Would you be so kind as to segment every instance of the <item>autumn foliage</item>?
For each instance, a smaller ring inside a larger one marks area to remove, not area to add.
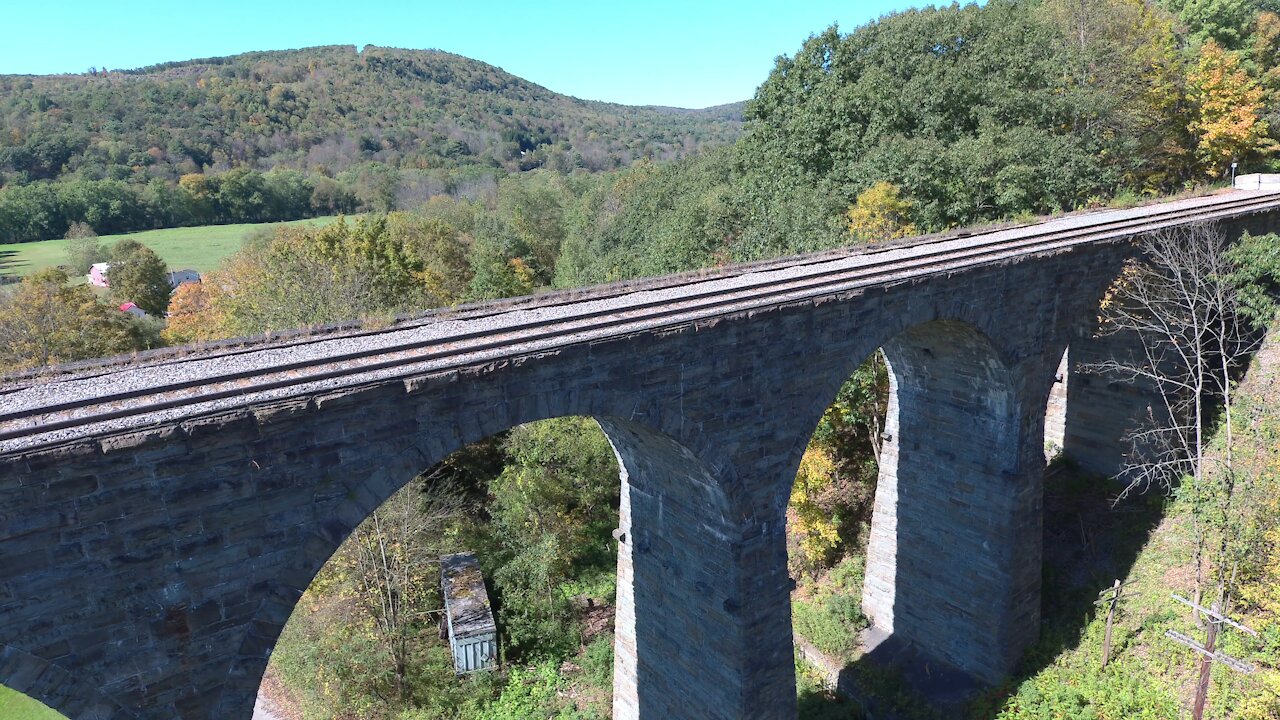
[[[216,299],[221,285],[212,277],[209,282],[189,282],[181,284],[174,292],[168,306],[167,326],[163,332],[164,339],[171,344],[186,344],[216,339],[226,334],[225,325],[225,316],[218,307]]]
[[[65,272],[50,268],[27,277],[14,292],[0,295],[0,373],[63,362],[106,356],[145,348],[149,343],[142,327],[116,308],[98,300],[87,285],[70,286]]]
[[[1188,78],[1188,99],[1197,111],[1189,128],[1197,139],[1195,155],[1203,171],[1210,176],[1219,177],[1229,169],[1230,163],[1273,143],[1267,139],[1268,123],[1260,118],[1264,109],[1262,89],[1242,67],[1240,57],[1210,40],[1202,46],[1195,66]]]
[[[858,241],[873,242],[910,236],[916,233],[915,225],[911,222],[912,204],[909,200],[902,198],[898,186],[880,180],[857,196],[856,202],[847,211],[849,234]]]

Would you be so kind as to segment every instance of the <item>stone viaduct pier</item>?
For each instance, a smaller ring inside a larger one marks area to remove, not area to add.
[[[1231,232],[1269,230],[1280,222],[1280,194],[1239,191],[1136,209],[1096,213],[973,235],[929,238],[456,309],[373,329],[351,327],[91,362],[0,379],[0,681],[78,720],[247,720],[273,644],[309,581],[356,525],[406,482],[462,446],[529,421],[572,415],[598,418],[623,467],[614,714],[619,719],[782,720],[796,717],[785,529],[785,505],[800,458],[822,413],[858,364],[882,347],[891,367],[892,389],[863,606],[878,628],[988,682],[1007,674],[1039,632],[1045,415],[1065,351],[1088,357],[1100,298],[1142,234],[1167,225],[1216,220]],[[1067,452],[1097,470],[1113,469],[1120,455],[1121,415],[1143,401],[1119,386],[1069,377],[1065,409],[1054,422]]]

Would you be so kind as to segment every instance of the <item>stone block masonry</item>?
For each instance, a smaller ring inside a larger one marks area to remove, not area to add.
[[[233,720],[249,718],[264,668],[282,627],[314,575],[359,522],[413,477],[463,446],[520,424],[556,416],[597,417],[623,466],[615,678],[615,717],[627,719],[782,720],[796,716],[784,511],[799,460],[822,413],[859,363],[883,346],[892,369],[894,392],[875,512],[864,605],[878,627],[909,639],[924,652],[992,682],[1011,670],[1038,633],[1045,412],[1064,351],[1096,316],[1097,302],[1132,249],[1126,242],[1104,242],[866,287],[646,332],[590,340],[523,357],[253,406],[182,417],[0,457],[0,681],[78,720]],[[1063,433],[1068,451],[1084,437],[1071,424],[1072,394]],[[1095,460],[1111,450],[1098,438]]]

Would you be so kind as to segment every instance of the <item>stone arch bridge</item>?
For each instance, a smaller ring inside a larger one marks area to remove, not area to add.
[[[992,682],[1011,670],[1039,630],[1045,417],[1067,346],[1075,357],[1097,351],[1091,335],[1098,303],[1140,234],[1164,226],[1212,219],[1233,231],[1269,231],[1280,217],[1280,194],[1232,192],[1133,210],[1102,212],[973,235],[930,238],[463,308],[372,329],[353,327],[86,363],[0,379],[0,681],[78,720],[247,719],[275,639],[310,580],[354,527],[408,480],[468,443],[533,420],[572,415],[597,417],[623,467],[614,707],[616,718],[781,719],[796,715],[784,512],[800,457],[824,409],[857,365],[882,346],[891,367],[892,391],[863,602],[876,627],[913,644],[920,652]],[[1070,378],[1065,415],[1050,413],[1067,452],[1100,471],[1116,467],[1122,414],[1142,401],[1124,388]]]

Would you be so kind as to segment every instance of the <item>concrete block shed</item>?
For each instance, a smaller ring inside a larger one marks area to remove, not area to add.
[[[447,634],[454,660],[455,670],[459,675],[491,668],[497,664],[497,640],[496,627],[479,564],[472,552],[444,555],[441,560],[441,583]]]

